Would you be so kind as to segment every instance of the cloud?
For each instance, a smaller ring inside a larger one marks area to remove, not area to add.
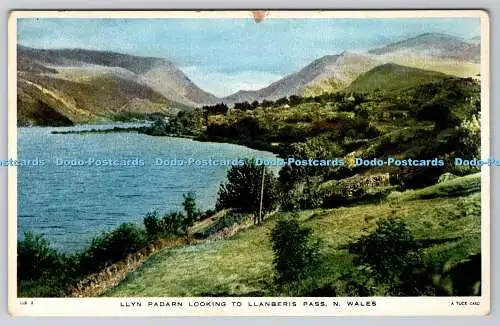
[[[240,90],[256,90],[265,87],[285,76],[262,71],[243,71],[235,73],[229,73],[210,70],[197,66],[189,66],[180,68],[197,86],[219,97],[224,97],[234,93]]]

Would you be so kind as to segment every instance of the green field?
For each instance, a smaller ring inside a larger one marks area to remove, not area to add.
[[[103,296],[266,296],[303,295],[326,284],[337,285],[339,273],[353,268],[350,255],[344,247],[361,236],[374,230],[378,220],[386,218],[401,218],[408,226],[416,238],[424,244],[425,260],[441,268],[444,274],[474,255],[480,254],[480,174],[473,174],[421,189],[399,193],[395,191],[380,202],[332,209],[317,209],[300,212],[300,222],[312,228],[314,236],[320,239],[323,260],[320,268],[311,279],[285,287],[277,288],[272,282],[274,272],[272,261],[273,255],[269,238],[269,231],[280,216],[291,213],[276,213],[267,217],[263,224],[250,227],[233,236],[219,240],[209,240],[198,244],[163,250],[154,255],[136,271],[130,274],[117,286],[105,292]]]

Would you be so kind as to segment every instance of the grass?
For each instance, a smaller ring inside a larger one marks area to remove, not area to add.
[[[378,89],[384,90],[389,92],[413,87],[425,83],[442,80],[448,76],[448,75],[439,72],[408,67],[390,63],[378,66],[367,72],[362,74],[349,85],[346,89],[347,91],[364,92],[369,92]]]
[[[459,195],[465,195],[480,191],[481,184],[480,173],[472,174],[443,183],[433,185],[423,189],[413,190],[409,190],[402,193],[395,192],[390,195],[389,198],[397,198],[401,200],[426,199],[444,197],[451,197]]]
[[[426,259],[445,265],[448,269],[472,255],[480,252],[480,196],[476,184],[479,179],[479,175],[470,175],[441,184],[415,191],[406,192],[378,203],[332,209],[318,209],[299,212],[299,218],[302,223],[312,228],[314,236],[320,239],[325,259],[321,269],[313,280],[309,280],[296,287],[282,288],[279,293],[272,285],[273,270],[272,261],[273,256],[268,234],[275,222],[281,216],[289,213],[277,213],[267,218],[261,226],[253,226],[230,238],[194,245],[160,251],[136,271],[130,274],[117,286],[107,291],[103,296],[247,296],[258,295],[269,296],[293,294],[333,281],[335,276],[343,270],[352,268],[351,259],[344,247],[363,234],[375,230],[377,220],[384,218],[400,218],[405,221],[417,239],[425,243]]]

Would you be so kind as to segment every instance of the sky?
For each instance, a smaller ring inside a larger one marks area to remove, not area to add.
[[[300,69],[321,56],[340,53],[344,51],[361,52],[424,33],[437,32],[467,38],[480,36],[480,18],[431,18],[409,19],[403,18],[373,19],[267,19],[258,24],[252,19],[102,19],[24,18],[18,20],[18,44],[38,48],[78,48],[114,51],[133,55],[162,57],[171,61],[201,88],[218,96],[226,96],[242,89],[258,89]]]

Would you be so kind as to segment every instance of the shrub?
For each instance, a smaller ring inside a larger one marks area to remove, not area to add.
[[[379,221],[376,231],[368,235],[363,236],[357,241],[349,245],[349,252],[356,255],[353,262],[364,269],[368,275],[380,284],[387,286],[387,291],[389,295],[400,295],[404,296],[429,294],[433,290],[422,260],[422,254],[419,243],[415,240],[411,232],[403,221],[395,219]]]
[[[80,269],[83,274],[91,273],[123,259],[129,254],[141,250],[147,243],[147,235],[145,231],[132,223],[123,223],[116,229],[112,231],[103,233],[93,238],[90,244],[80,255]]]
[[[352,297],[363,297],[372,296],[376,295],[376,285],[373,278],[367,277],[364,266],[361,266],[361,268],[354,268],[344,271],[340,274],[339,281],[337,285],[337,291],[339,296]]]
[[[292,151],[287,156],[302,160],[303,159],[307,160],[312,159],[323,160],[330,159],[333,157],[340,157],[342,154],[342,149],[337,143],[333,142],[328,138],[324,136],[314,137],[302,143],[294,143],[290,146]],[[292,173],[288,178],[292,180],[293,182],[303,180],[309,176],[324,175],[338,168],[333,166],[314,166],[304,165],[298,166],[294,165],[292,168]]]
[[[143,221],[146,231],[146,232],[150,238],[156,238],[157,236],[163,232],[160,222],[159,214],[156,210],[152,212],[148,212],[144,218]]]
[[[286,211],[295,211],[300,210],[317,208],[321,206],[323,202],[318,192],[318,183],[316,179],[316,182],[298,182],[294,183],[291,187],[283,196],[281,206],[281,210]]]
[[[40,234],[35,234],[31,232],[24,232],[24,240],[18,241],[17,250],[18,255],[17,262],[18,279],[23,280],[37,280],[44,277],[49,277],[60,272],[64,265],[64,256],[58,253],[57,251],[50,247],[49,242]]]
[[[192,226],[195,221],[199,219],[201,214],[196,207],[196,198],[194,192],[190,192],[183,195],[184,199],[182,204],[184,208],[186,215],[184,215],[180,212],[171,212],[166,214],[161,217],[157,211],[150,212],[144,217],[143,221],[147,234],[151,240],[161,236],[176,235],[186,235],[190,226]]]
[[[455,127],[457,135],[458,141],[458,154],[465,158],[475,158],[480,156],[481,146],[481,131],[480,120],[475,114],[469,119],[462,121],[460,125]]]
[[[186,217],[184,221],[187,225],[186,229],[190,226],[197,220],[198,220],[201,214],[202,213],[197,210],[196,203],[196,197],[194,192],[188,192],[187,194],[183,194],[183,196],[184,200],[182,204],[185,212],[186,213]]]
[[[276,279],[279,283],[286,283],[303,279],[309,275],[315,268],[318,262],[319,246],[317,242],[312,241],[310,228],[302,227],[296,218],[279,220],[275,226],[271,231],[270,236],[274,253],[273,263],[277,272]]]
[[[188,223],[186,216],[179,212],[171,212],[166,214],[162,218],[160,222],[160,228],[162,231],[162,235],[182,235],[187,233],[188,227],[192,224]]]

